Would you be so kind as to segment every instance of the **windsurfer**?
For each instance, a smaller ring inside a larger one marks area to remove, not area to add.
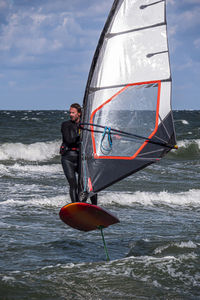
[[[79,190],[80,184],[77,179],[76,174],[80,173],[79,172],[79,155],[80,133],[80,127],[79,127],[81,116],[81,106],[77,103],[75,103],[70,106],[70,120],[63,122],[61,126],[62,140],[62,144],[60,148],[61,160],[62,167],[70,187],[70,197],[72,202],[79,202]],[[93,204],[97,205],[97,195],[93,195],[90,199]]]

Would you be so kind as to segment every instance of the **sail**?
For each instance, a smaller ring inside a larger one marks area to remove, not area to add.
[[[81,180],[84,191],[91,195],[159,160],[169,151],[173,148],[176,143],[171,106],[171,78],[166,23],[166,1],[146,0],[115,0],[112,7],[106,23],[100,37],[90,70],[83,103],[81,150]]]

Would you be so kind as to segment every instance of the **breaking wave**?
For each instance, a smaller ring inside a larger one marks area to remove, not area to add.
[[[1,145],[0,146],[0,160],[12,160],[17,161],[15,160],[36,161],[45,161],[50,160],[58,155],[59,155],[59,151],[60,141],[51,141],[47,142],[38,142],[30,144],[16,143],[5,143]]]
[[[59,149],[61,142],[59,141],[50,141],[48,142],[38,142],[30,144],[16,143],[5,143],[0,146],[0,160],[2,161],[7,160],[11,160],[15,161],[19,160],[32,161],[47,161],[52,159],[59,155]],[[172,158],[189,159],[200,156],[200,139],[193,139],[187,140],[178,141],[178,145],[179,149],[177,150],[173,150],[168,154]]]
[[[200,139],[192,139],[190,140],[184,140],[178,141],[178,150],[172,150],[169,154],[169,156],[182,159],[192,159],[195,157],[199,157],[200,155]]]
[[[193,189],[185,192],[173,193],[163,191],[158,193],[154,192],[146,192],[124,193],[103,193],[99,198],[103,205],[123,206],[127,206],[131,207],[137,205],[148,206],[152,207],[161,206],[166,206],[172,208],[178,207],[182,207],[191,209],[196,208],[200,208],[200,190]]]
[[[134,207],[138,205],[146,207],[167,207],[171,209],[176,208],[196,209],[200,209],[200,190],[188,190],[190,191],[177,193],[163,192],[158,193],[140,192],[130,193],[106,192],[100,193],[99,198],[99,206],[108,207]],[[48,206],[57,207],[63,205],[67,202],[70,203],[70,198],[68,193],[66,200],[66,195],[62,194],[56,196],[50,197],[39,197],[35,196],[34,198],[28,200],[24,199],[17,200],[13,198],[10,198],[5,201],[1,202],[0,205],[7,206],[16,206],[21,205],[36,207],[43,207]],[[31,186],[22,185],[21,187],[26,193],[26,189],[35,188],[34,186],[30,187]],[[14,185],[13,190],[17,189]],[[90,203],[89,199],[87,203]],[[19,185],[17,188],[19,189]]]

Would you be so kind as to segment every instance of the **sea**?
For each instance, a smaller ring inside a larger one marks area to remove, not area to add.
[[[132,175],[99,193],[99,205],[118,217],[121,222],[104,229],[104,235],[110,259],[107,262],[100,231],[82,232],[69,227],[60,220],[59,213],[61,207],[70,202],[68,185],[60,163],[59,149],[61,142],[60,124],[70,116],[64,111],[2,111],[0,113],[0,229],[1,233],[0,244],[0,299],[5,300],[62,300],[83,300],[170,299],[200,299],[200,111],[174,111],[174,119],[179,150],[173,150],[160,161]]]

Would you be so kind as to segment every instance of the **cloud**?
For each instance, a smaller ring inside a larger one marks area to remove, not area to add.
[[[185,57],[184,61],[183,63],[178,65],[177,68],[178,71],[181,71],[186,69],[193,68],[194,66],[194,61],[189,57]]]
[[[14,81],[9,81],[9,86],[11,87],[15,87],[16,86],[16,82]]]
[[[87,78],[91,61],[99,36],[109,10],[111,6],[112,0],[105,0],[100,3],[89,0],[57,1],[50,0],[43,2],[37,0],[33,1],[19,0],[21,1],[12,1],[12,4],[5,6],[4,12],[4,22],[0,22],[0,58],[3,76],[1,82],[1,88],[11,90],[24,92],[24,96],[30,91],[37,91],[42,93],[46,90],[52,90],[56,89],[68,91],[73,90],[75,85],[78,95],[81,91],[83,92]],[[77,85],[81,89],[77,91]],[[28,98],[32,96],[29,93]]]
[[[86,9],[82,10],[80,10],[74,14],[78,17],[87,17],[96,16],[97,19],[103,15],[108,14],[109,11],[111,7],[113,1],[111,0],[104,1],[106,0],[99,2],[99,1],[95,3],[94,1],[90,1],[91,3]]]
[[[10,5],[7,1],[3,0],[0,0],[0,25],[2,24],[6,24],[7,20],[8,12],[9,14]]]
[[[94,24],[99,17],[102,17],[108,9],[110,1],[102,1],[101,4],[88,1],[88,8],[85,4],[82,10],[83,2],[79,0],[77,1],[53,1],[49,0],[44,4],[39,1],[35,1],[28,6],[28,1],[13,2],[13,5],[8,6],[4,0],[0,2],[3,8],[5,5],[4,18],[5,22],[1,25],[0,44],[0,59],[4,61],[4,65],[6,65],[6,57],[9,66],[20,66],[23,64],[31,65],[35,64],[47,66],[47,59],[55,61],[58,56],[58,62],[65,51],[65,61],[67,60],[66,55],[68,51],[85,51],[86,49],[95,47],[99,34],[99,30],[96,26],[88,28],[88,17],[93,18]]]
[[[189,5],[196,4],[200,4],[199,0],[182,0],[181,3],[182,1],[182,5]]]
[[[63,29],[68,29],[65,28],[67,23],[66,20],[66,16],[53,14],[45,16],[36,12],[27,12],[18,12],[18,14],[12,14],[7,25],[3,26],[1,38],[2,40],[1,45],[3,45],[4,49],[10,50],[12,48],[24,49],[26,51],[36,52],[36,54],[41,53],[45,51],[51,51],[58,47],[57,35],[55,33],[60,30],[60,34],[64,34]],[[50,47],[50,43],[47,43],[47,40],[53,44]],[[54,45],[54,41],[56,41],[56,46]],[[30,39],[32,41],[30,44]]]
[[[196,38],[198,39],[194,40],[194,45],[196,49],[200,49],[200,38]]]
[[[184,29],[187,30],[195,27],[199,25],[200,25],[200,7],[193,7],[193,8],[180,14],[179,19],[178,17],[179,23],[181,23]]]
[[[191,56],[198,56],[195,52],[198,48],[199,43],[198,41],[199,37],[200,17],[200,4],[199,0],[195,1],[184,0],[180,2],[178,1],[173,1],[167,2],[168,6],[167,15],[170,46],[170,50],[171,50],[173,54],[178,56],[178,60],[180,61],[180,57],[184,59],[183,53],[190,53]],[[194,47],[191,46],[194,45]],[[188,65],[188,63],[185,64]]]
[[[38,89],[38,93],[43,89],[44,94],[51,89],[53,91],[54,87],[60,90],[64,90],[70,93],[70,89],[77,94],[83,92],[93,54],[95,50],[99,37],[113,2],[113,0],[102,0],[101,2],[94,0],[47,0],[43,1],[39,0],[0,0],[0,35],[1,87],[6,86],[12,87],[13,90],[21,89],[25,98],[25,90],[33,91]],[[192,78],[195,73],[199,64],[199,58],[200,40],[199,36],[200,16],[200,0],[167,0],[167,16],[171,61],[174,72],[173,77],[181,78],[189,73]],[[31,93],[26,93],[29,98]],[[187,69],[187,73],[182,71]]]
[[[197,1],[193,1],[193,4],[194,4],[195,3],[199,4],[199,5],[193,5],[188,1],[184,1],[187,5],[182,4],[182,0],[180,4],[178,1],[174,2],[175,1],[170,1],[168,6],[168,12],[169,12],[167,16],[169,20],[169,21],[173,26],[173,32],[180,32],[187,31],[189,32],[195,28],[195,27],[200,25],[200,7],[200,3],[199,0]],[[172,4],[172,7],[170,7],[170,4]]]
[[[167,2],[167,6],[168,4],[171,5],[175,5],[175,0],[168,0]]]

